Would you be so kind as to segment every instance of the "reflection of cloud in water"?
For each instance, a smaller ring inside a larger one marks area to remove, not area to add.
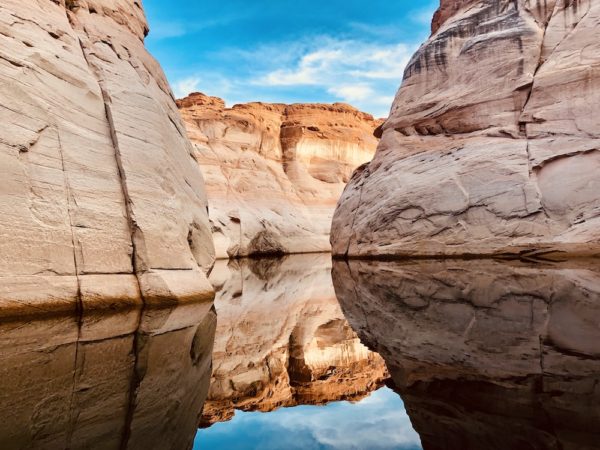
[[[285,408],[269,413],[251,413],[237,412],[231,422],[215,424],[210,428],[199,432],[196,438],[194,449],[232,448],[241,449],[350,449],[412,450],[421,448],[419,436],[413,429],[400,397],[387,388],[382,388],[360,403],[339,402],[320,407],[308,406]]]

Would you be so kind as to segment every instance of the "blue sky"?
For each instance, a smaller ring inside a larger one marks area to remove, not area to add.
[[[246,413],[237,411],[232,421],[223,423],[218,423],[207,429],[199,431],[196,437],[193,450],[214,450],[221,449],[254,450],[416,450],[422,449],[419,436],[413,429],[401,398],[388,388],[382,388],[359,403],[339,402],[320,407],[312,406],[301,406],[293,408],[283,408],[271,413]]]
[[[180,97],[196,90],[224,98],[228,106],[239,102],[258,101],[290,103],[297,102],[347,102],[379,117],[387,116],[394,95],[401,81],[404,66],[412,54],[429,33],[431,17],[439,0],[255,0],[181,0],[176,2],[161,0],[143,0],[150,27],[147,46],[163,67],[176,95]]]

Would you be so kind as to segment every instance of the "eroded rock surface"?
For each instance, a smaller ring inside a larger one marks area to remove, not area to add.
[[[382,128],[382,139],[372,163],[356,171],[342,197],[333,221],[332,242],[334,254],[355,256],[376,255],[426,255],[516,253],[525,250],[567,250],[572,253],[600,254],[600,220],[600,2],[591,0],[444,0],[434,19],[432,36],[417,52],[408,65],[389,118]]]
[[[189,135],[194,145],[196,157],[205,176],[212,228],[218,257],[244,256],[256,254],[300,253],[330,250],[329,237],[332,215],[341,193],[353,170],[371,159],[377,144],[373,132],[381,122],[345,104],[297,104],[293,105],[250,103],[227,108],[221,99],[196,93],[178,102]]]
[[[55,317],[38,320],[3,321],[0,327],[0,412],[3,418],[0,428],[0,448],[7,450],[82,449],[127,450],[155,448],[178,450],[191,448],[209,386],[216,319],[211,302],[185,304],[173,309],[150,310],[129,310],[116,314],[84,313],[80,321],[73,317]]]
[[[213,294],[204,272],[211,266],[214,256],[202,177],[167,82],[159,65],[144,48],[144,37],[148,29],[140,1],[123,0],[3,0],[0,7],[0,193],[0,314],[23,314],[44,311],[74,311],[77,302],[101,298],[155,301],[202,298]]]
[[[410,263],[343,261],[334,263],[333,278],[337,295],[346,317],[363,342],[384,358],[397,390],[401,394],[415,430],[420,434],[424,449],[594,449],[600,437],[600,413],[597,407],[600,396],[600,267],[597,263],[543,265],[505,264],[491,261]]]
[[[296,255],[283,260],[265,260],[232,262],[218,261],[210,277],[217,287],[216,306],[218,317],[211,386],[203,414],[202,426],[231,419],[235,409],[267,412],[282,407],[301,405],[319,405],[341,400],[358,401],[382,386],[388,374],[383,361],[378,355],[367,350],[345,320],[333,290],[330,273],[331,264],[329,255]]]

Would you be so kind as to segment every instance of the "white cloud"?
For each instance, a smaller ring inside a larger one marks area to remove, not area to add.
[[[413,52],[413,48],[403,43],[388,45],[382,45],[350,40],[336,40],[329,38],[324,38],[320,47],[313,48],[293,61],[291,67],[279,68],[255,80],[256,84],[272,86],[309,85],[324,85],[328,87],[334,87],[339,83],[341,75],[342,80],[379,79],[386,79],[401,80],[404,69]]]
[[[389,110],[395,90],[400,84],[404,70],[415,48],[405,43],[387,44],[378,44],[352,40],[339,40],[322,36],[318,45],[303,47],[295,46],[301,52],[294,58],[289,58],[284,67],[278,67],[255,78],[252,83],[259,86],[276,87],[307,86],[318,87],[335,97],[335,100],[350,103],[354,106],[372,113],[377,116],[385,116]]]
[[[389,39],[393,39],[398,36],[399,32],[403,28],[397,24],[399,23],[381,24],[376,24],[357,22],[353,22],[348,25],[355,31],[363,34],[366,34],[378,39],[385,38]]]
[[[187,31],[185,25],[179,22],[158,21],[152,25],[150,32],[151,37],[156,40],[166,39],[176,37],[184,36]]]
[[[404,447],[420,447],[420,437],[414,430],[407,414],[398,396],[388,389],[384,388],[357,404],[352,405],[344,402],[332,405],[328,408],[313,408],[308,415],[306,409],[298,408],[283,410],[278,415],[268,414],[259,417],[261,421],[287,430],[294,436],[305,434],[311,435],[315,441],[328,448],[343,450],[380,449],[386,449]]]
[[[251,51],[236,49],[225,49],[212,56],[233,66],[245,68],[226,75],[221,73],[206,71],[174,81],[173,86],[176,97],[182,97],[196,90],[223,98],[230,104],[252,101],[266,101],[283,102],[290,93],[310,92],[305,99],[295,94],[296,101],[307,102],[315,101],[344,102],[377,117],[386,117],[402,79],[405,67],[417,46],[405,43],[386,44],[346,39],[337,39],[327,36],[260,46]]]
[[[363,101],[375,95],[375,92],[372,87],[366,84],[355,84],[353,85],[342,85],[329,88],[328,91],[330,93],[349,102]]]
[[[267,413],[237,411],[231,422],[215,424],[208,429],[199,431],[197,439],[198,448],[202,448],[201,442],[208,440],[225,444],[239,442],[240,435],[250,443],[246,448],[260,448],[266,450],[276,450],[284,448],[294,450],[325,448],[332,450],[385,450],[398,449],[413,450],[422,448],[419,436],[413,428],[401,398],[388,388],[382,388],[358,403],[351,403],[343,401],[322,406],[300,406],[292,408],[283,408]]]
[[[174,94],[176,98],[181,98],[185,97],[191,93],[199,90],[199,86],[201,81],[199,77],[192,76],[187,78],[181,79],[173,82],[172,86]]]
[[[179,21],[155,20],[150,23],[149,39],[156,41],[173,38],[181,37],[186,35],[221,26],[228,25],[244,17],[244,12],[235,12],[237,13],[215,19],[207,20],[196,20],[184,22]]]

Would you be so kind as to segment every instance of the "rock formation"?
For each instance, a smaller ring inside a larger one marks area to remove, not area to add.
[[[432,36],[416,53],[406,68],[403,83],[395,98],[390,117],[379,131],[383,136],[373,161],[355,172],[342,197],[333,221],[332,240],[334,254],[354,256],[383,255],[438,255],[568,251],[573,254],[600,255],[600,3],[592,0],[443,0],[434,20]]]
[[[496,449],[595,449],[600,438],[600,412],[597,407],[600,395],[600,264],[590,262],[549,265],[506,264],[490,261],[466,261],[409,263],[364,261],[339,261],[334,264],[333,279],[340,304],[350,324],[365,344],[384,358],[397,390],[401,395],[415,430],[420,434],[424,449],[459,449],[463,450]]]
[[[158,63],[144,49],[144,37],[148,31],[140,0],[3,0],[0,6],[0,192],[0,314],[74,311],[78,302],[91,307],[97,299],[143,299],[147,303],[204,298],[213,294],[204,272],[212,265],[214,255],[202,178],[169,87]]]
[[[371,159],[377,144],[373,131],[381,122],[345,104],[297,104],[293,105],[250,103],[227,108],[221,99],[196,93],[177,102],[183,117],[206,181],[211,223],[218,257],[223,258],[257,254],[302,253],[330,250],[329,235],[333,211],[341,193],[353,170],[361,164]]]
[[[231,419],[235,409],[266,412],[281,407],[311,404],[315,405],[342,400],[357,401],[379,388],[387,377],[387,371],[381,358],[364,347],[346,321],[334,294],[330,273],[331,264],[329,255],[296,255],[281,261],[264,260],[232,262],[218,261],[210,277],[217,287],[216,307],[218,316],[217,331],[213,361],[214,367],[208,401],[204,408],[202,426]]]
[[[52,317],[30,321],[3,321],[0,327],[0,413],[3,419],[0,425],[0,446],[3,450],[42,449],[91,449],[116,450],[157,448],[177,450],[191,448],[204,401],[208,392],[216,319],[211,301],[183,305],[173,309],[147,309],[140,315],[140,310],[130,310],[115,314],[84,313],[80,324],[71,317]]]

